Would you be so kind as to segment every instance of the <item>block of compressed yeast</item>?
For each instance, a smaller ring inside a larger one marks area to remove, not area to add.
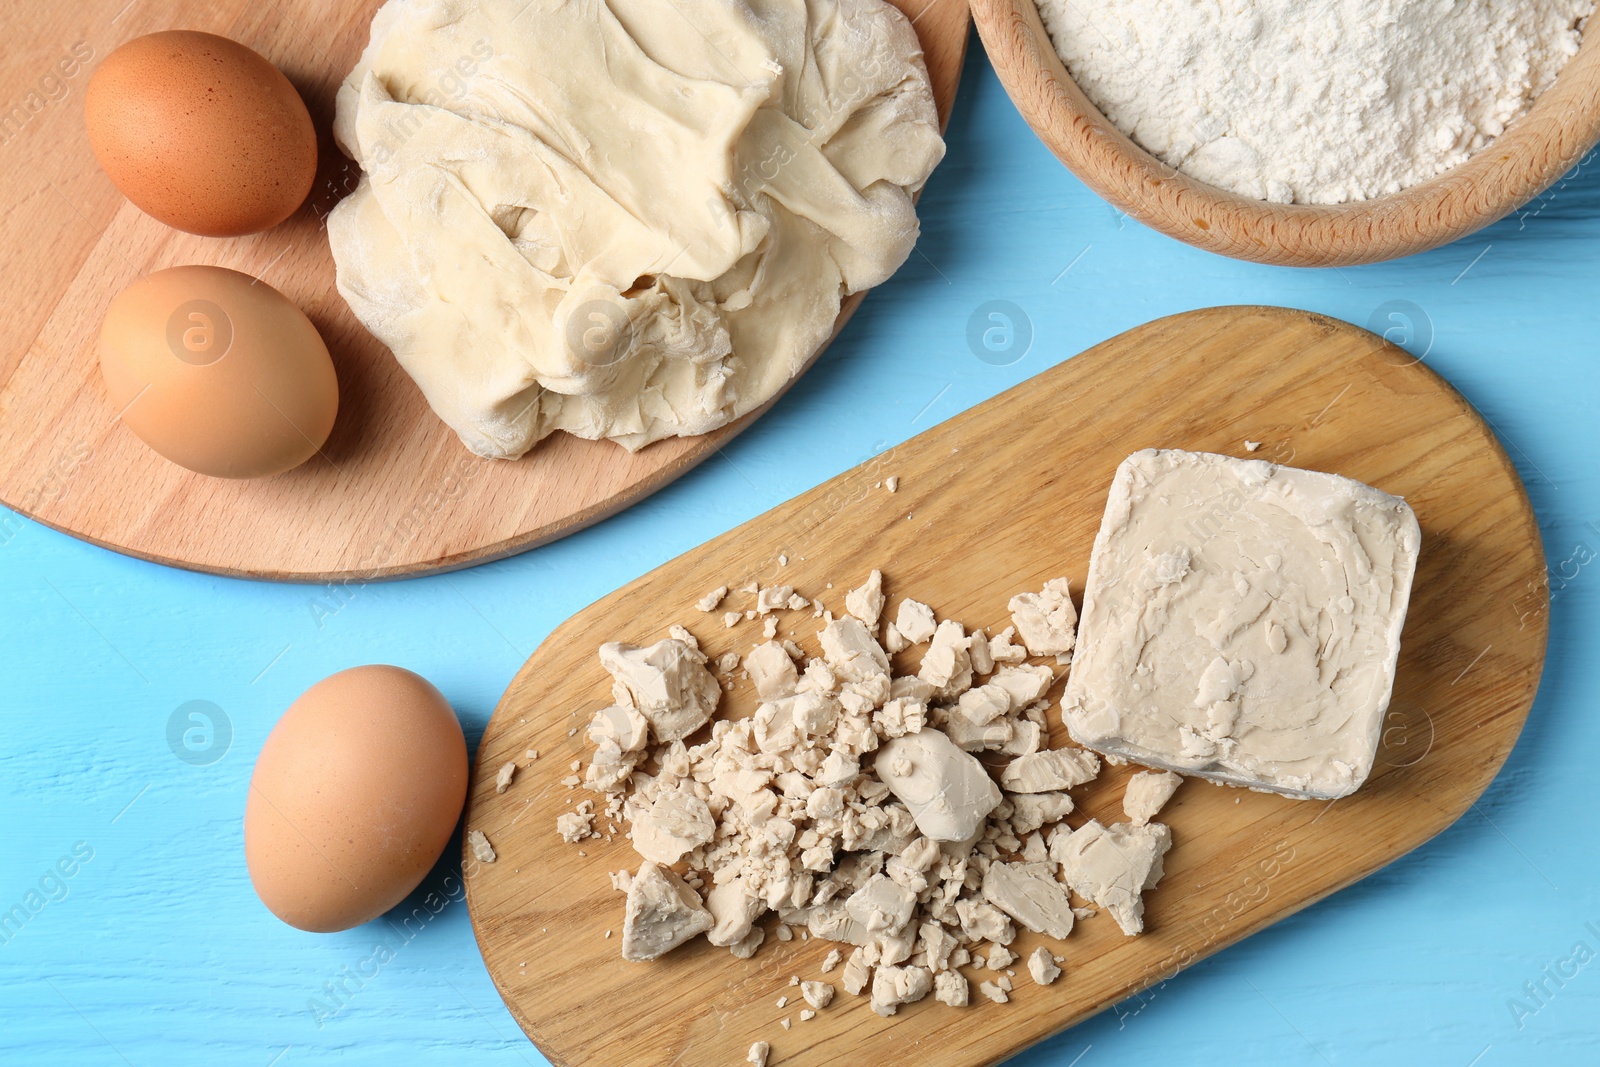
[[[1394,676],[1421,536],[1415,516],[1405,501],[1348,478],[1252,460],[1176,450],[1143,450],[1123,461],[1115,476],[1089,568],[1075,659],[1061,708],[1073,739],[1106,755],[1222,782],[1304,799],[1348,796],[1371,772]]]

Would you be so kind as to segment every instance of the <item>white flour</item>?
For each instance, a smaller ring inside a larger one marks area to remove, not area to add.
[[[1148,151],[1196,179],[1251,197],[1279,202],[1338,203],[1391,193],[1435,176],[1489,143],[1548,86],[1579,47],[1582,21],[1595,9],[1593,0],[1038,0],[1043,21],[1069,72],[1110,121]]]

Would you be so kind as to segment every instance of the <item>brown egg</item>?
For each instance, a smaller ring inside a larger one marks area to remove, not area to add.
[[[113,409],[133,432],[164,457],[201,474],[231,478],[258,477],[287,471],[315,455],[330,434],[338,408],[338,384],[326,346],[311,321],[279,291],[243,273],[213,266],[181,266],[155,272],[128,285],[111,301],[102,327],[99,352],[101,369]]]
[[[230,39],[198,31],[170,30],[136,38],[113,51],[93,74],[86,90],[85,112],[89,141],[99,163],[118,189],[141,210],[172,227],[205,236],[234,236],[266,230],[288,218],[304,201],[314,181],[317,157],[316,132],[302,99],[281,72],[258,53]]]
[[[310,932],[333,932],[363,924],[399,904],[420,882],[447,845],[464,806],[468,777],[467,751],[460,723],[443,695],[422,677],[399,667],[376,665],[346,669],[315,684],[290,706],[266,740],[253,773],[244,818],[244,854],[254,888],[265,905],[284,922]]]

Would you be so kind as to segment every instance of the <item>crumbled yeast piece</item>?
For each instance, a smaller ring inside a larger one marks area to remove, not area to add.
[[[1017,631],[1029,653],[1036,656],[1061,655],[1071,652],[1074,645],[1077,620],[1077,613],[1070,596],[1067,579],[1059,578],[1047,582],[1040,593],[1022,593],[1012,598],[1008,606]]]
[[[495,782],[497,794],[504,793],[511,784],[518,765],[513,762],[507,762],[501,766],[497,772]]]
[[[997,669],[988,680],[988,684],[997,686],[1008,694],[1014,710],[1021,709],[1041,699],[1054,683],[1055,677],[1053,670],[1045,665],[1007,665]]]
[[[1138,827],[1123,822],[1106,827],[1093,819],[1075,832],[1059,825],[1050,840],[1050,856],[1060,865],[1066,882],[1074,891],[1110,912],[1126,935],[1136,935],[1143,930],[1143,892],[1155,886],[1163,875],[1162,860],[1171,843],[1170,828],[1157,822]]]
[[[814,981],[808,981],[800,983],[803,998],[812,1009],[819,1011],[827,1007],[831,1002],[835,994],[835,988],[831,984]]]
[[[881,683],[883,698],[887,698],[889,683],[889,665],[886,653],[858,618],[847,616],[828,623],[819,635],[825,661],[839,679],[869,686],[875,691]]]
[[[975,727],[986,726],[1013,710],[1011,697],[1002,686],[987,684],[963,693],[958,700],[956,708],[952,713]]]
[[[649,723],[636,708],[623,705],[614,705],[598,711],[587,727],[587,734],[590,741],[598,747],[607,742],[613,744],[621,753],[637,753],[644,749],[649,740]]]
[[[647,809],[635,813],[631,819],[633,847],[644,858],[663,865],[674,865],[687,853],[710,842],[715,832],[715,824],[707,804],[691,788],[682,787],[659,795]]]
[[[871,988],[871,1007],[874,1012],[885,1018],[895,1015],[900,1006],[917,1002],[927,996],[932,987],[933,975],[927,968],[916,966],[891,966],[883,965],[876,968],[873,974]]]
[[[713,924],[712,916],[703,906],[698,895],[673,872],[652,862],[645,862],[632,879],[628,891],[622,937],[622,956],[629,961],[653,960],[693,937],[710,929]]]
[[[910,642],[907,641],[894,622],[890,622],[885,626],[883,646],[889,654],[896,654],[903,651],[910,646]]]
[[[467,837],[469,846],[475,859],[485,863],[492,863],[496,861],[496,853],[486,835],[480,830],[470,830]]]
[[[770,1044],[765,1041],[757,1041],[751,1046],[747,1055],[747,1062],[756,1067],[767,1067],[770,1050]]]
[[[1143,826],[1152,820],[1166,804],[1181,782],[1181,777],[1173,772],[1139,772],[1132,776],[1126,788],[1123,803],[1124,811],[1134,826]]]
[[[970,840],[1002,799],[1000,791],[979,761],[956,746],[941,732],[930,728],[889,742],[880,750],[876,763],[879,779],[907,806],[921,831],[932,840],[957,842]]]
[[[920,926],[915,948],[924,963],[937,973],[949,967],[951,957],[958,946],[958,942],[954,935],[938,922],[928,921]]]
[[[934,995],[936,1000],[950,1007],[966,1007],[969,1002],[969,985],[966,977],[956,970],[944,970],[934,975]]]
[[[996,1003],[1003,1004],[1008,1003],[1009,999],[1008,993],[996,983],[985,981],[980,983],[979,990],[988,999]]]
[[[592,811],[577,810],[557,816],[557,831],[566,843],[576,843],[591,835],[594,817]],[[591,801],[584,801],[584,805],[592,805]]]
[[[825,957],[821,966],[821,972],[825,974],[829,973],[840,965],[842,957],[839,949],[831,949]]]
[[[968,650],[970,662],[974,672],[979,675],[988,675],[995,670],[996,665],[991,652],[987,635],[983,629],[977,629],[968,638]]]
[[[1035,794],[1018,794],[1010,796],[1008,800],[1012,807],[1011,821],[1013,832],[1022,835],[1029,835],[1045,826],[1056,824],[1075,809],[1072,798],[1064,793],[1050,792]]]
[[[758,591],[756,601],[756,610],[758,614],[763,615],[786,608],[794,592],[792,586],[781,585],[770,587],[763,587]]]
[[[744,665],[760,697],[764,700],[771,700],[794,695],[798,682],[798,674],[794,662],[782,644],[769,640],[753,649],[744,659]]]
[[[993,946],[986,963],[986,969],[993,971],[1000,971],[1011,965],[1017,957],[1004,946]]]
[[[883,578],[881,571],[874,569],[870,573],[865,584],[846,594],[846,611],[859,620],[868,628],[873,630],[877,628],[885,602],[882,590]]]
[[[938,624],[917,676],[933,687],[941,699],[956,699],[969,688],[973,678],[967,639],[962,624],[954,620],[944,620]]]
[[[846,910],[850,917],[863,926],[869,934],[885,931],[893,935],[903,929],[909,921],[917,903],[916,894],[898,884],[885,875],[879,874],[871,878],[846,901]]]
[[[842,975],[841,983],[847,992],[853,995],[859,995],[866,986],[872,975],[871,965],[867,963],[863,948],[856,948],[846,961]]]
[[[991,904],[978,900],[963,898],[956,902],[956,913],[962,934],[971,942],[986,941],[1006,946],[1015,940],[1015,930],[1007,916]]]
[[[1065,886],[1056,880],[1054,865],[1047,863],[1011,863],[996,861],[990,864],[984,875],[982,886],[983,897],[1027,929],[1063,940],[1070,934],[1074,919],[1070,897]]]
[[[1069,789],[1093,780],[1100,771],[1100,760],[1096,754],[1086,750],[1056,749],[1033,753],[1016,759],[1001,772],[1000,783],[1010,793],[1042,793]]]
[[[927,719],[927,707],[925,703],[907,698],[892,698],[874,715],[873,724],[880,737],[890,739],[921,731],[925,727]]]
[[[1031,754],[1039,750],[1046,739],[1044,726],[1034,718],[1010,721],[1012,732],[1010,738],[997,750],[1003,755],[1019,756]],[[1031,714],[1027,710],[1023,714]]]
[[[1008,720],[997,721],[983,726],[977,726],[966,720],[959,712],[949,715],[942,727],[943,731],[956,746],[964,751],[975,752],[999,751],[1013,740],[1017,724]]]
[[[619,704],[627,703],[638,710],[649,723],[656,740],[667,742],[681,739],[695,732],[707,722],[720,701],[721,690],[714,676],[705,668],[706,656],[679,640],[671,637],[647,648],[613,642],[600,646],[600,661],[617,683]]]
[[[1035,983],[1041,986],[1049,986],[1061,975],[1061,969],[1052,954],[1045,947],[1041,946],[1028,956],[1026,964],[1028,972]]]
[[[696,607],[700,612],[707,613],[714,611],[728,594],[728,589],[727,585],[722,585],[704,596],[696,603]]]
[[[934,635],[936,628],[935,617],[931,608],[927,605],[907,598],[900,603],[894,623],[895,631],[909,644],[919,644],[928,640]]]
[[[1025,648],[1012,642],[1016,633],[1015,626],[1007,627],[998,634],[988,640],[990,655],[996,664],[1020,664],[1026,660],[1028,653]]]

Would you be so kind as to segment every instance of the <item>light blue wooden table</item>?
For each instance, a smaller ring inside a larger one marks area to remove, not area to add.
[[[531,554],[450,576],[335,590],[209,578],[125,559],[0,512],[0,731],[0,909],[22,908],[0,932],[0,1064],[544,1064],[501,1005],[481,962],[461,897],[437,896],[438,915],[400,930],[380,923],[329,937],[300,933],[275,921],[252,894],[242,860],[240,819],[253,758],[280,711],[313,680],[355,663],[400,663],[434,680],[457,706],[472,744],[523,658],[567,615],[671,557],[1107,337],[1165,313],[1230,302],[1293,305],[1388,330],[1458,386],[1500,430],[1537,507],[1553,574],[1552,642],[1542,690],[1520,744],[1483,800],[1449,832],[1379,874],[1016,1059],[1018,1067],[1143,1063],[1480,1065],[1600,1063],[1600,774],[1600,422],[1600,157],[1525,212],[1454,246],[1382,267],[1300,272],[1238,263],[1189,249],[1120,216],[1056,164],[1013,111],[975,40],[943,163],[922,201],[923,240],[902,273],[872,297],[841,339],[775,410],[716,459],[622,516]],[[978,359],[967,343],[969,317],[992,299],[1015,303],[1032,328],[1025,356]],[[222,709],[209,753],[169,745],[168,722],[190,700]],[[455,888],[446,859],[423,889]]]

